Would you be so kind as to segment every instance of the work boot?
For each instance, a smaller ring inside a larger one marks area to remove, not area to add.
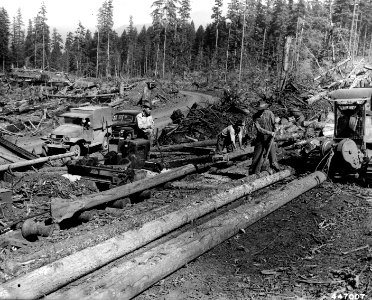
[[[273,163],[271,167],[274,171],[279,172],[281,169],[278,163]]]

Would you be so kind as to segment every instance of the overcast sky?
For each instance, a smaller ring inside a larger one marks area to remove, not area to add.
[[[97,13],[104,0],[44,0],[46,7],[48,20],[47,24],[52,28],[56,27],[59,31],[68,28],[76,29],[80,20],[83,26],[90,29],[94,29],[97,23]],[[135,24],[150,24],[152,21],[150,14],[152,10],[151,6],[154,0],[113,0],[114,12],[114,29],[129,23],[129,18],[131,14]],[[37,14],[42,4],[43,0],[4,0],[0,0],[0,7],[4,7],[8,13],[11,21],[16,14],[17,9],[21,8],[23,20],[26,27],[29,19],[33,19]],[[197,27],[211,22],[210,18],[215,0],[190,0],[191,6],[191,18]]]

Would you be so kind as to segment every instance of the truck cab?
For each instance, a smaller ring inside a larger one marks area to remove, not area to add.
[[[114,114],[113,118],[112,133],[112,137],[111,135],[112,140],[116,141],[122,138],[131,140],[137,138],[138,128],[136,121],[136,116],[142,111],[136,110],[123,110]]]
[[[49,155],[73,151],[77,153],[77,156],[83,155],[89,151],[90,152],[95,149],[106,150],[108,149],[108,139],[111,135],[112,131],[112,107],[92,106],[85,106],[83,107],[73,108],[69,111],[59,116],[59,121],[61,125],[52,131],[52,132],[48,137],[44,138],[45,141],[42,147],[44,155]]]

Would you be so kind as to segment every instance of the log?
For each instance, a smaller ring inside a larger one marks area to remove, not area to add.
[[[279,142],[288,141],[294,141],[303,138],[304,134],[304,132],[295,132],[293,133],[288,133],[280,135],[275,136],[275,141]]]
[[[207,184],[199,182],[188,182],[180,181],[176,181],[174,182],[170,182],[165,185],[165,188],[170,189],[189,189],[193,190],[210,189],[216,189],[216,184]]]
[[[158,219],[148,222],[137,228],[123,233],[92,247],[90,247],[35,270],[31,272],[5,283],[0,286],[0,298],[18,298],[25,299],[41,297],[52,292],[84,275],[89,273],[106,264],[115,260],[184,225],[239,198],[246,196],[252,192],[281,180],[291,175],[289,169],[275,174],[262,178],[253,182],[245,183],[243,179],[241,185],[215,195],[210,198],[196,204],[168,214]]]
[[[162,152],[174,151],[178,151],[182,150],[186,147],[202,147],[216,145],[217,141],[216,139],[212,139],[210,140],[201,141],[190,143],[186,143],[168,146],[159,147]]]
[[[37,164],[54,160],[71,157],[75,156],[77,154],[74,152],[67,152],[67,153],[46,157],[42,157],[30,160],[17,162],[15,163],[0,165],[0,171],[6,171],[10,169],[14,169],[18,168]]]
[[[318,76],[314,78],[314,81],[318,80],[329,72],[334,70],[338,68],[348,62],[351,58],[349,56],[348,58],[336,64],[336,66],[324,72]]]
[[[62,98],[81,99],[91,99],[100,98],[113,97],[117,95],[118,93],[101,94],[91,95],[78,96],[76,95],[67,95],[49,94],[43,93],[43,96],[45,96],[49,98]]]
[[[323,91],[313,96],[308,99],[307,100],[308,105],[311,105],[316,102],[320,100],[328,95],[328,91]]]
[[[81,211],[87,210],[102,204],[124,198],[136,193],[149,189],[169,181],[179,178],[197,171],[197,167],[193,165],[189,164],[188,165],[181,167],[172,170],[158,175],[121,186],[116,187],[112,189],[82,197],[75,201],[68,200],[60,198],[52,198],[51,203],[51,214],[55,222],[59,223],[64,220],[73,217],[73,215]]]
[[[164,156],[165,155],[170,155],[179,156],[177,155],[184,156],[188,156],[193,154],[189,152],[180,151],[164,152],[165,153],[161,152],[151,151],[149,154],[150,158],[160,158]]]
[[[89,281],[85,280],[83,284],[76,286],[71,286],[69,290],[54,293],[46,299],[69,299],[74,297],[80,299],[131,299],[152,285],[214,247],[238,233],[240,229],[248,227],[297,197],[325,181],[327,176],[323,173],[318,171],[304,178],[288,183],[285,188],[281,187],[262,196],[246,204],[240,206],[183,233],[178,236],[135,256],[116,264],[102,272],[97,272],[96,276],[89,275]]]

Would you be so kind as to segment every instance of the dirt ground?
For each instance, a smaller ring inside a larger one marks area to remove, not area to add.
[[[329,299],[363,299],[371,299],[372,294],[370,284],[372,270],[371,265],[372,256],[370,250],[372,243],[372,201],[370,197],[371,190],[367,190],[353,184],[336,184],[327,181],[319,187],[309,191],[253,225],[198,258],[150,288],[137,298],[142,300],[157,299]],[[260,190],[256,197],[265,192]]]

